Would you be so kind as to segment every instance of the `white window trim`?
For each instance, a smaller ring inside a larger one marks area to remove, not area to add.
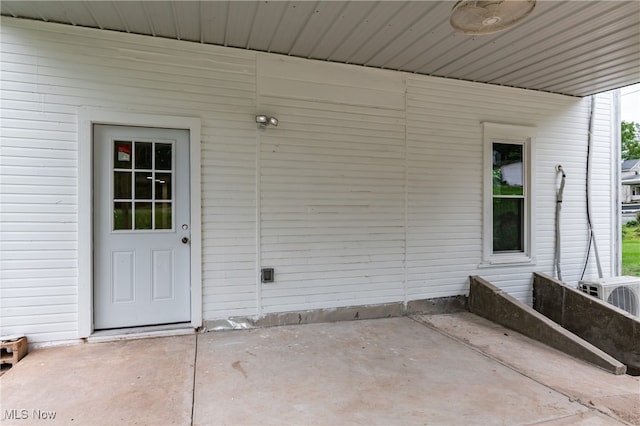
[[[92,132],[94,124],[101,124],[183,129],[190,130],[190,171],[191,235],[190,244],[191,256],[190,272],[191,276],[191,325],[195,328],[202,326],[202,281],[201,258],[202,247],[201,232],[201,122],[200,118],[137,113],[126,111],[112,111],[96,109],[82,108],[78,112],[78,172],[79,176],[78,247],[78,267],[79,271],[78,300],[78,330],[80,338],[89,337],[93,332],[93,222],[92,218],[93,204],[92,192],[93,184],[93,139]]]
[[[536,128],[532,127],[482,122],[484,143],[483,162],[483,255],[480,267],[507,266],[512,265],[531,265],[536,263],[535,250],[535,198],[533,176],[535,176],[535,164],[532,146],[537,133]],[[500,142],[518,144],[523,146],[524,162],[524,194],[525,198],[524,239],[524,253],[493,253],[493,155],[493,145]]]

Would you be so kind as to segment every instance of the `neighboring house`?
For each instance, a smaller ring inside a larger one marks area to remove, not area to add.
[[[636,203],[640,202],[640,159],[632,159],[623,161],[621,166],[622,202],[625,203]]]
[[[501,166],[501,172],[502,180],[511,186],[521,187],[523,184],[523,163],[519,161],[507,164]]]
[[[562,214],[563,276],[575,284],[583,271],[588,241],[585,181],[591,100],[586,98],[305,59],[204,44],[3,17],[1,29],[2,57],[2,255],[1,334],[26,333],[31,342],[77,341],[100,329],[171,323],[210,328],[286,313],[325,312],[344,307],[395,304],[467,294],[469,275],[480,275],[521,300],[530,303],[532,271],[553,273],[557,165],[564,165],[567,177]],[[613,180],[617,161],[614,157],[614,94],[607,92],[595,95],[593,148],[599,165],[592,170],[593,220],[605,275],[615,271]],[[493,187],[493,152],[500,148],[521,163],[504,173],[519,189]],[[256,126],[256,113],[278,118],[279,126]],[[589,262],[586,278],[595,276],[595,266]]]

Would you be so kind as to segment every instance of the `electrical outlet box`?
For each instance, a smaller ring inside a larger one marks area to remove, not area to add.
[[[264,283],[270,283],[274,282],[274,268],[262,268],[261,273],[261,282]]]

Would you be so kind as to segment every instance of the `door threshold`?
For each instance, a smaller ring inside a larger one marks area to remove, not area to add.
[[[88,342],[106,342],[124,340],[132,340],[137,339],[176,336],[195,334],[196,332],[189,322],[183,323],[168,324],[147,326],[123,328],[103,330],[94,331],[87,339]]]

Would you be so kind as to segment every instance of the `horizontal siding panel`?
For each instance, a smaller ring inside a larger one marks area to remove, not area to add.
[[[203,97],[198,100],[187,98],[175,97],[148,98],[148,101],[142,101],[147,97],[137,96],[130,99],[127,103],[133,111],[149,112],[150,104],[154,106],[154,113],[169,114],[178,110],[184,115],[190,114],[197,116],[202,113],[203,109],[211,110],[212,115],[217,118],[216,110],[223,110],[227,104],[230,109],[245,109],[251,106],[251,102],[247,100],[232,98],[221,99],[217,104],[213,103],[216,97]],[[48,101],[56,104],[93,105],[98,93],[82,95],[78,93],[74,96],[70,96],[63,89],[46,92]],[[117,94],[110,90],[99,92],[99,96],[103,101],[101,108],[117,109],[121,106],[122,96],[128,95],[128,91],[122,91]],[[15,91],[4,91],[4,96],[11,99],[15,98],[37,102],[40,95],[31,96],[27,93],[21,92],[17,96]],[[233,124],[232,120],[222,121],[217,129],[220,136],[230,133],[223,125],[227,123]],[[236,121],[245,123],[253,117],[245,113]],[[220,114],[223,119],[227,114]]]
[[[39,130],[52,131],[58,131],[74,133],[78,129],[75,120],[68,120],[74,117],[59,117],[64,119],[67,121],[55,120],[48,120],[36,119],[36,117],[9,118],[4,114],[0,122],[4,132],[5,129],[17,128],[23,130],[33,126]]]
[[[356,263],[380,263],[390,261],[404,261],[404,253],[390,253],[386,252],[381,254],[371,254],[362,252],[357,255],[351,255],[347,257],[343,256],[331,256],[313,257],[301,256],[297,258],[293,267],[305,268],[310,271],[314,271],[321,267],[328,269],[333,265],[338,265],[338,267],[342,267],[345,265],[350,265]],[[282,267],[291,268],[293,264],[286,264]],[[267,265],[265,262],[265,266],[269,266],[272,264]]]
[[[348,105],[356,105],[382,108],[390,110],[404,110],[404,88],[403,75],[399,73],[381,72],[356,68],[350,66],[303,60],[296,58],[258,54],[258,64],[260,72],[258,76],[258,85],[261,95],[283,99],[308,100]]]
[[[53,305],[64,304],[68,304],[77,303],[77,297],[72,294],[67,294],[65,295],[55,295],[37,296],[29,297],[25,296],[17,297],[9,297],[3,298],[3,308],[9,308],[27,306]]]
[[[214,96],[218,98],[236,97],[241,96],[244,91],[247,96],[252,96],[253,84],[242,85],[230,83],[221,87],[210,84],[203,83],[190,85],[182,78],[179,83],[169,77],[163,81],[148,80],[148,71],[136,78],[135,73],[127,73],[127,77],[119,77],[117,73],[108,78],[108,84],[98,84],[95,79],[91,78],[91,74],[80,74],[72,78],[68,77],[60,77],[53,75],[45,75],[39,71],[37,78],[28,78],[29,74],[5,72],[7,82],[13,82],[9,87],[31,86],[35,89],[40,82],[44,82],[51,87],[50,93],[64,94],[62,93],[79,94],[84,90],[103,90],[107,87],[117,87],[117,90],[130,91],[134,94],[148,93],[153,94],[160,98],[173,95],[182,96],[188,95],[198,98],[209,96]]]
[[[40,326],[43,324],[62,324],[77,321],[77,313],[67,313],[65,314],[39,315],[37,316],[12,316],[8,317],[4,326],[8,327],[21,326],[19,327]]]
[[[278,244],[287,244],[306,243],[310,239],[305,235],[288,235],[284,236],[276,235],[261,237],[262,243],[266,245]],[[314,242],[338,242],[342,243],[357,242],[361,240],[360,235],[346,234],[330,234],[326,235],[314,235],[313,238]],[[394,240],[398,241],[397,236],[393,233],[372,233],[368,235],[368,241],[383,241]]]
[[[100,66],[103,74],[121,83],[130,82],[134,79],[146,82],[167,83],[169,88],[178,88],[175,82],[173,65],[162,63],[154,63],[154,73],[149,73],[149,64],[141,64],[124,59],[115,58],[105,65],[101,56],[94,56],[90,53],[79,60],[76,54],[65,55],[59,54],[50,58],[39,56],[32,60],[27,56],[17,56],[6,49],[2,54],[7,58],[4,62],[8,81],[18,81],[36,83],[45,77],[52,79],[59,78],[63,81],[68,78],[69,74],[64,64],[71,62],[75,64],[74,68],[75,74],[78,78],[85,77],[87,73],[91,73],[96,66]],[[199,86],[207,86],[209,90],[234,88],[243,91],[252,91],[252,84],[247,82],[246,73],[242,72],[236,76],[232,75],[227,79],[228,85],[226,86],[215,80],[208,80],[201,70],[185,68],[180,84],[190,91]],[[121,70],[124,66],[130,70],[126,76],[122,76]],[[220,69],[208,69],[206,73],[219,71],[224,72]],[[185,63],[175,65],[185,67]],[[59,49],[61,45],[55,45]]]
[[[71,269],[77,266],[77,261],[74,259],[68,259],[63,257],[51,259],[25,260],[8,260],[4,259],[0,263],[2,270],[8,274],[17,270],[23,269],[29,271],[35,267],[37,268],[52,269]]]
[[[371,266],[367,257],[363,255],[360,262],[357,261],[349,256],[347,260],[332,262],[340,265],[340,272],[336,272],[334,264],[328,265],[326,261],[314,265],[306,264],[299,264],[292,266],[286,265],[279,268],[278,277],[283,279],[283,281],[289,281],[303,279],[305,276],[297,277],[296,274],[300,274],[321,273],[323,278],[328,278],[336,274],[342,274],[342,271],[347,271],[351,274],[358,273],[354,276],[360,276],[362,271],[368,270]],[[376,267],[381,270],[388,269],[397,268],[398,260],[402,260],[402,255],[396,255],[395,258],[391,253],[387,258],[376,263]]]
[[[18,193],[5,193],[0,196],[0,201],[4,204],[6,203],[7,208],[30,208],[30,206],[37,206],[42,212],[42,207],[53,205],[69,205],[74,207],[74,211],[77,210],[77,200],[75,196],[63,194],[41,194],[40,196],[36,197],[30,194]]]
[[[45,288],[54,285],[59,287],[76,288],[74,287],[70,287],[66,284],[65,279],[60,277],[56,278],[48,277],[50,278],[43,278],[35,279],[37,278],[19,277],[21,278],[7,279],[3,284],[3,291],[6,289],[39,288]]]
[[[141,99],[150,98],[163,105],[171,105],[173,100],[183,99],[193,109],[193,103],[208,104],[214,98],[219,104],[234,103],[238,105],[251,106],[250,98],[238,97],[239,93],[233,90],[227,90],[219,92],[213,92],[206,90],[190,93],[178,90],[172,91],[167,91],[155,84],[150,84],[147,88],[141,87],[134,82],[124,85],[114,85],[99,79],[94,79],[74,84],[73,80],[68,83],[70,85],[58,84],[54,81],[49,84],[34,84],[8,81],[3,83],[7,90],[25,92],[39,92],[46,95],[57,96],[60,101],[73,102],[73,100],[85,102],[91,104],[93,99],[99,97],[117,103],[124,97],[129,97]],[[138,105],[145,106],[144,101]]]
[[[16,128],[6,127],[8,128],[3,128],[3,137],[12,138],[37,139],[39,140],[46,139],[53,142],[58,141],[75,141],[76,136],[75,132],[64,131],[60,130],[35,129],[26,127]],[[25,90],[30,91],[26,87]]]
[[[26,177],[33,180],[48,181],[48,185],[55,185],[58,183],[74,184],[75,179],[77,171],[73,168],[62,166],[59,161],[51,160],[48,162],[44,160],[40,160],[40,166],[17,165],[13,164],[9,165],[3,164],[2,168],[10,183],[12,182],[11,177],[17,181]],[[4,158],[5,162],[9,162],[11,158]],[[72,178],[74,181],[68,181]]]
[[[51,150],[51,142],[46,139],[27,139],[3,137],[2,151],[9,150],[12,148],[31,150],[30,152],[38,152],[45,156],[47,156],[64,158],[71,153],[75,156],[76,142],[74,141],[57,141],[55,150]]]
[[[157,39],[150,42],[149,38],[126,34],[126,46],[123,48],[123,35],[105,34],[104,32],[84,31],[82,37],[72,37],[64,27],[50,26],[38,26],[37,31],[23,30],[20,23],[14,26],[16,32],[5,32],[3,47],[7,53],[14,53],[22,58],[32,57],[35,64],[39,58],[65,59],[82,62],[80,58],[88,58],[86,63],[91,65],[110,66],[99,62],[91,62],[91,58],[99,58],[105,54],[116,61],[120,60],[147,67],[151,65],[163,67],[179,65],[189,69],[199,70],[198,75],[202,75],[202,71],[214,70],[230,74],[250,74],[254,66],[253,53],[243,51],[207,46],[190,45],[174,41]],[[3,24],[11,27],[10,20],[5,20]],[[34,46],[43,46],[45,50],[39,50]]]
[[[69,150],[53,150],[44,148],[22,147],[12,147],[3,144],[2,151],[3,157],[0,161],[0,164],[8,166],[17,166],[46,165],[51,164],[52,167],[68,167],[76,165],[77,159],[74,152]]]
[[[365,238],[358,248],[345,248],[341,246],[338,248],[327,247],[326,249],[305,250],[296,250],[292,249],[268,252],[265,251],[262,256],[264,261],[274,261],[280,259],[292,261],[296,259],[309,257],[311,258],[332,257],[332,255],[343,256],[354,256],[363,255],[367,256],[382,255],[391,255],[395,253],[403,253],[404,249],[402,246],[398,247],[387,244],[386,246],[374,248]]]
[[[238,297],[238,294],[246,294],[249,298],[251,294],[255,295],[255,284],[246,285],[247,278],[255,278],[252,274],[250,277],[244,276],[242,277],[232,278],[225,276],[224,281],[227,285],[220,285],[217,289],[216,303],[225,303]],[[206,274],[205,274],[208,279],[216,279]]]
[[[3,289],[4,297],[9,298],[28,298],[46,296],[53,296],[76,295],[78,289],[74,286],[56,286],[54,290],[49,286],[44,286],[42,287],[32,287],[10,288]]]
[[[330,300],[331,298],[335,299],[339,299],[346,294],[357,293],[362,284],[360,280],[351,280],[347,278],[343,285],[336,283],[336,280],[329,278],[327,281],[327,286],[319,285],[319,280],[315,282],[309,282],[309,285],[301,288],[294,283],[284,283],[272,291],[272,296],[280,298],[289,298],[291,292],[295,291],[297,295],[296,300],[303,298],[308,301],[314,298],[318,300],[323,299]],[[373,278],[367,285],[378,295],[375,297],[382,297],[392,295],[397,296],[397,291],[389,288],[389,283],[384,276]]]
[[[67,278],[70,282],[74,282],[77,277],[77,269],[76,271],[77,262],[71,266],[66,268],[61,267],[57,267],[45,269],[38,269],[38,263],[34,262],[30,268],[24,269],[9,269],[3,270],[3,278],[8,280],[26,278],[33,278],[37,279],[50,277],[53,278]]]
[[[34,306],[12,307],[8,308],[4,307],[0,308],[0,314],[3,318],[15,317],[13,318],[22,317],[29,317],[38,318],[38,316],[66,314],[77,314],[77,303],[70,303],[72,304],[50,306],[48,305]],[[19,327],[21,324],[16,323],[16,327]]]

